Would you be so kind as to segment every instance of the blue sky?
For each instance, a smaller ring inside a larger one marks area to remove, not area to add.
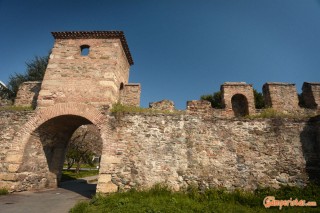
[[[135,64],[131,67],[130,82],[142,84],[141,105],[146,108],[150,102],[166,99],[173,100],[179,109],[185,109],[186,101],[198,99],[203,94],[208,94],[219,90],[222,83],[228,81],[244,81],[251,84],[260,92],[264,82],[283,82],[296,83],[297,90],[300,94],[303,81],[320,82],[320,2],[315,0],[171,0],[91,0],[78,0],[74,1],[50,0],[0,0],[0,80],[7,83],[10,74],[25,72],[25,62],[31,60],[35,56],[45,56],[52,47],[54,40],[49,32],[60,31],[120,30],[124,31]]]

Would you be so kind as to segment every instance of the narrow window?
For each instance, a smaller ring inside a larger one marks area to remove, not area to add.
[[[83,45],[79,48],[81,48],[81,56],[88,56],[90,47],[89,45]]]
[[[120,85],[120,90],[123,90],[124,88],[124,86],[123,81]]]

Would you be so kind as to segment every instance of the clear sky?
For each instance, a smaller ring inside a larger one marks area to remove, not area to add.
[[[252,84],[259,92],[265,82],[281,82],[296,83],[297,90],[300,94],[303,81],[320,82],[320,1],[314,0],[90,0],[0,0],[0,80],[7,83],[10,74],[25,72],[25,62],[32,59],[36,56],[45,56],[53,46],[54,39],[49,32],[58,31],[123,30],[125,34],[135,64],[131,67],[130,82],[142,84],[141,105],[146,108],[150,102],[166,99],[173,100],[179,109],[185,109],[186,101],[199,99],[200,95],[212,93],[220,89],[220,85],[227,81],[242,81]]]

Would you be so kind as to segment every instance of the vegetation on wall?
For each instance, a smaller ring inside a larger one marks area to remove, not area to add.
[[[9,81],[7,86],[9,90],[8,92],[7,90],[10,99],[14,99],[15,98],[19,88],[20,84],[27,81],[42,81],[44,76],[45,71],[48,63],[49,58],[49,54],[48,56],[44,56],[42,57],[36,56],[30,61],[26,62],[26,72],[22,74],[20,73],[16,73],[12,75],[9,77]]]
[[[204,95],[203,94],[200,98],[200,100],[206,100],[210,102],[212,107],[214,108],[221,109],[223,108],[222,101],[221,91],[219,91],[212,94]]]
[[[200,98],[200,100],[206,100],[210,102],[212,107],[214,108],[221,109],[223,108],[222,101],[222,95],[221,91],[219,91],[212,94],[204,95],[203,94]],[[262,93],[258,92],[257,90],[253,89],[254,94],[255,108],[257,109],[261,109],[265,108],[264,98],[263,97]]]

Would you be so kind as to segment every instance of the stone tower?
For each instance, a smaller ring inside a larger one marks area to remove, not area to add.
[[[51,106],[60,103],[72,102],[79,103],[89,103],[97,107],[101,106],[110,105],[124,99],[119,96],[129,96],[120,90],[126,91],[124,87],[128,86],[132,87],[132,84],[128,84],[130,65],[134,64],[123,32],[119,31],[94,31],[90,32],[84,31],[79,32],[52,32],[55,42],[50,57],[39,95],[37,105],[40,108]],[[140,84],[134,84],[137,92],[133,99],[140,99]],[[136,106],[141,102],[135,100]]]

